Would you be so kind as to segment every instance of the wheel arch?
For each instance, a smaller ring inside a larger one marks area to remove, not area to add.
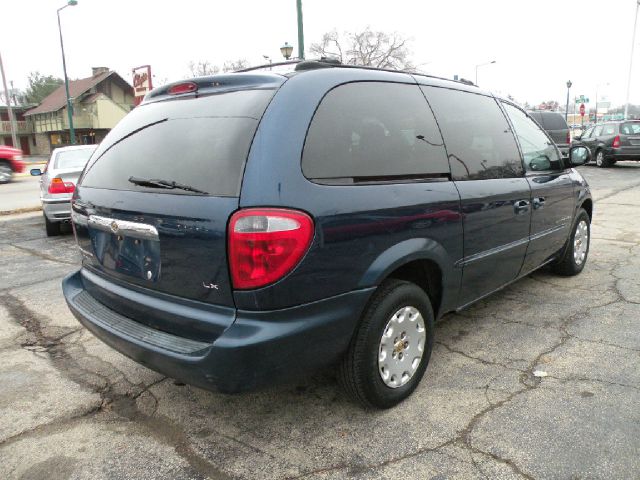
[[[361,279],[360,287],[377,286],[387,279],[392,278],[410,281],[423,289],[431,301],[436,319],[441,315],[449,302],[448,294],[455,292],[460,280],[456,275],[455,270],[444,248],[432,239],[417,238],[404,241],[395,245],[379,255]]]

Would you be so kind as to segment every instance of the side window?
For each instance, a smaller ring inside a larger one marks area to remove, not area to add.
[[[612,124],[607,124],[609,125],[604,125],[603,128],[602,135],[614,135],[615,133],[615,126]]]
[[[332,183],[351,183],[361,181],[406,180],[449,176],[450,172],[442,139],[433,115],[418,86],[392,83],[372,82],[357,82],[338,86],[327,94],[320,104],[311,122],[305,143],[302,159],[302,171],[307,178]]]
[[[512,123],[521,148],[526,170],[531,171],[558,170],[563,168],[562,162],[557,150],[544,131],[539,128],[523,111],[509,104],[502,103]]]
[[[582,136],[582,138],[587,138],[591,137],[594,130],[594,127],[590,127]]]
[[[596,126],[593,132],[592,136],[595,137],[601,136],[603,128],[602,124],[598,126]]]
[[[436,87],[422,86],[424,93],[434,111],[446,145],[451,169],[454,180],[469,180],[518,177],[523,175],[523,168],[516,142],[505,117],[494,99],[483,95]]]

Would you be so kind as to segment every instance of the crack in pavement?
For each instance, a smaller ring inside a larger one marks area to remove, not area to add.
[[[51,429],[61,428],[79,420],[99,413],[112,411],[120,417],[131,420],[146,434],[167,445],[172,446],[177,454],[189,464],[193,471],[205,477],[220,480],[227,480],[232,478],[196,452],[186,434],[167,417],[156,415],[156,409],[150,414],[146,414],[139,410],[136,400],[146,393],[151,395],[150,388],[166,379],[166,376],[147,385],[136,385],[128,381],[123,374],[112,365],[96,356],[88,354],[83,345],[76,343],[64,344],[62,340],[81,329],[71,329],[63,334],[54,336],[47,334],[45,324],[46,318],[28,308],[19,298],[9,293],[3,292],[0,296],[0,302],[14,321],[25,329],[29,338],[21,346],[28,350],[33,347],[37,347],[48,354],[52,366],[66,378],[86,389],[99,394],[102,401],[99,405],[71,418],[60,419],[17,434],[0,442],[0,449],[18,441]],[[114,382],[110,377],[81,364],[88,359],[100,363],[104,370],[111,371],[116,370],[120,378]],[[126,384],[125,393],[118,393],[115,388],[118,381]],[[153,397],[157,408],[157,398]]]
[[[74,262],[72,261],[63,260],[59,258],[53,256],[30,248],[18,245],[13,243],[9,243],[9,245],[21,251],[40,258],[49,261],[75,266],[79,266],[79,262],[77,261]]]

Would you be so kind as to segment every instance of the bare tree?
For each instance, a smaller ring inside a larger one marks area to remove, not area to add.
[[[248,61],[245,59],[239,59],[235,61],[225,61],[221,71],[225,72],[231,72],[247,68],[250,66]]]
[[[341,37],[336,30],[326,33],[322,37],[320,42],[312,44],[310,48],[311,53],[324,57],[331,57],[338,58],[343,63],[353,65],[371,66],[379,68],[385,68],[403,70],[410,70],[415,68],[410,59],[410,51],[408,47],[409,39],[395,32],[391,33],[380,31],[374,31],[367,27],[363,32],[345,32]]]
[[[192,77],[213,75],[219,73],[220,69],[217,65],[213,65],[211,62],[204,60],[206,61],[196,61],[198,62],[191,61],[188,65]]]

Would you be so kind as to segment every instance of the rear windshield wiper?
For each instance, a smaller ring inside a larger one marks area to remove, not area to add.
[[[208,192],[204,191],[188,185],[184,185],[173,181],[164,180],[160,179],[145,179],[132,176],[127,180],[136,185],[154,188],[174,189],[178,189],[191,192],[203,194],[208,194]]]

